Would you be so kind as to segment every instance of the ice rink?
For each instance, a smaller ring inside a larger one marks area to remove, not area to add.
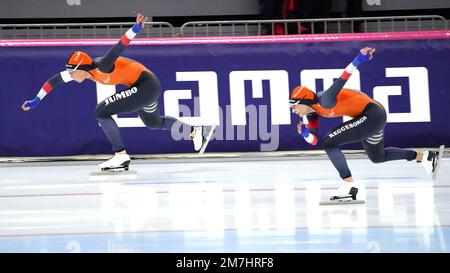
[[[361,185],[359,199],[367,200],[364,205],[319,206],[319,201],[327,198],[340,183],[337,172],[325,156],[303,157],[246,157],[215,159],[211,158],[134,160],[131,167],[139,173],[135,175],[91,178],[88,172],[96,170],[97,161],[22,163],[0,163],[0,252],[190,252],[265,252],[450,252],[450,158],[443,158],[438,178],[434,182],[417,163],[404,161],[375,164],[361,156],[349,156],[349,165],[355,178]]]

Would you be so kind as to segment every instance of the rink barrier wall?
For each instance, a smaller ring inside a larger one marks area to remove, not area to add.
[[[205,153],[200,155],[196,153],[164,154],[158,154],[132,155],[131,160],[140,160],[147,163],[169,163],[192,162],[193,159],[198,163],[202,162],[243,161],[278,160],[300,160],[306,158],[309,160],[314,159],[320,159],[327,158],[327,153],[323,150],[316,150],[312,151],[285,151],[263,152],[243,152],[237,153],[233,152]],[[79,162],[85,162],[88,164],[93,161],[100,162],[111,158],[111,154],[101,154],[97,155],[60,156],[48,157],[0,157],[0,167],[4,164],[9,165],[17,163],[19,167],[23,163],[30,163],[34,162],[38,163],[47,162],[59,162],[64,165],[73,162],[73,164],[85,164]],[[344,153],[348,159],[367,158],[364,150],[345,150]],[[449,157],[450,148],[445,148],[443,158]],[[414,150],[429,150],[438,151],[438,148],[430,147],[432,148],[420,148]]]
[[[136,38],[130,43],[133,45],[143,45],[147,46],[154,45],[195,45],[202,44],[206,45],[215,44],[249,44],[272,43],[301,43],[347,41],[368,41],[391,40],[434,39],[446,39],[450,38],[450,30],[435,30],[433,31],[416,31],[394,32],[353,33],[327,34],[292,35],[244,36],[231,37],[225,36],[198,37],[178,38]],[[0,39],[0,47],[13,46],[90,46],[113,45],[118,41],[114,38],[104,39],[89,38],[91,39]]]

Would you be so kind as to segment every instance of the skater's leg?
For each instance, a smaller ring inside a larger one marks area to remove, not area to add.
[[[406,160],[410,161],[414,160],[421,164],[425,169],[428,174],[432,174],[434,179],[436,178],[439,162],[439,158],[442,157],[439,151],[431,151],[417,152],[412,150],[393,147],[384,148],[384,140],[383,131],[381,131],[376,134],[363,141],[362,142],[363,146],[371,161],[375,163],[381,163],[389,161],[400,160]]]
[[[141,99],[146,99],[146,94],[142,91],[135,87],[131,88],[117,93],[111,96],[105,100],[99,103],[96,108],[96,118],[104,133],[112,145],[113,152],[117,152],[125,150],[125,147],[123,143],[119,129],[117,124],[111,116],[116,114],[133,112],[142,107]],[[118,98],[117,95],[124,92],[129,92],[130,95],[127,97],[122,97]]]
[[[348,130],[347,129],[341,130],[349,124],[355,124],[361,122],[361,118],[357,118],[347,122],[342,125],[337,127],[330,132],[324,139],[322,143],[325,150],[330,160],[334,166],[338,171],[340,176],[344,182],[332,195],[330,199],[334,200],[337,197],[343,197],[351,194],[351,199],[356,199],[358,188],[353,179],[345,157],[339,146],[346,143],[351,143],[360,140],[360,136],[357,129],[353,128]],[[364,117],[362,122],[366,121]]]
[[[125,150],[125,146],[122,140],[119,129],[116,123],[112,117],[108,117],[104,118],[97,117],[97,120],[102,129],[112,146],[112,151],[116,153],[121,152]]]
[[[129,162],[129,157],[126,153],[125,147],[118,127],[112,116],[116,114],[134,112],[149,104],[155,96],[154,92],[149,92],[149,88],[155,85],[159,86],[159,82],[152,81],[149,72],[143,72],[134,86],[128,89],[120,91],[104,100],[99,103],[96,108],[96,117],[98,122],[106,136],[112,145],[112,149],[115,155],[112,159],[100,164],[100,168],[105,168],[114,167],[114,164],[122,165],[119,161]]]
[[[360,116],[346,122],[336,127],[328,133],[328,134],[323,140],[323,146],[333,164],[338,171],[342,179],[346,179],[351,177],[351,173],[349,169],[344,155],[339,147],[344,144],[356,142],[366,139],[376,134],[384,128],[386,120],[386,113],[382,108],[372,103]]]
[[[120,91],[104,100],[99,103],[96,108],[96,117],[102,129],[113,147],[113,151],[116,152],[121,151],[125,149],[118,126],[111,116],[117,114],[134,112],[149,104],[156,98],[159,96],[159,82],[153,79],[148,72],[143,72],[134,86],[128,89]]]
[[[417,155],[416,161],[422,165],[427,173],[432,175],[432,179],[434,180],[438,177],[437,176],[439,169],[445,146],[441,144],[438,151],[434,150],[427,150],[422,152],[418,152],[418,157]]]
[[[347,163],[345,156],[341,150],[340,145],[361,141],[361,133],[365,128],[370,127],[370,120],[365,116],[361,116],[363,117],[358,117],[336,127],[328,133],[326,137],[322,141],[323,146],[330,160],[334,166],[338,170],[340,177],[344,180],[351,179],[352,175]]]
[[[186,124],[175,118],[168,116],[161,116],[160,113],[157,101],[156,101],[146,106],[137,112],[140,118],[146,126],[147,128],[151,129],[174,130],[179,130],[183,126],[190,128],[190,126]]]
[[[418,153],[412,150],[407,149],[403,149],[394,147],[384,148],[384,132],[385,131],[381,130],[374,135],[363,141],[362,142],[364,148],[370,160],[374,163],[382,163],[387,161],[400,160],[405,160],[412,161],[418,157]]]
[[[174,131],[178,131],[185,132],[185,130],[190,132],[189,136],[193,141],[195,150],[199,152],[202,148],[206,148],[205,146],[207,142],[212,135],[208,134],[213,132],[212,127],[204,136],[204,128],[201,126],[195,127],[187,124],[175,118],[167,116],[160,116],[159,110],[156,101],[148,106],[138,111],[139,116],[145,125],[150,129],[158,129]]]
[[[203,141],[202,132],[202,127],[193,127],[175,118],[167,116],[161,116],[158,105],[158,99],[160,95],[160,89],[159,82],[156,78],[157,85],[149,86],[148,89],[152,92],[153,96],[151,101],[139,109],[138,113],[140,118],[149,129],[176,130],[180,131],[181,127],[183,133],[187,128],[190,133],[190,136],[194,143],[195,150],[199,150],[201,146]]]
[[[323,145],[326,152],[332,163],[338,171],[340,176],[345,183],[341,185],[336,194],[340,193],[345,194],[351,194],[353,199],[356,199],[357,187],[353,179],[345,157],[340,148],[341,145],[360,141],[369,137],[375,134],[384,128],[386,117],[385,110],[378,106],[373,105],[363,112],[363,114],[333,129],[323,140]]]

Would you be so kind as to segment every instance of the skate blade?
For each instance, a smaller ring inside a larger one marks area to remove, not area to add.
[[[100,171],[96,171],[90,172],[90,176],[112,176],[129,175],[137,175],[137,171],[133,170],[127,170],[119,169],[121,170],[116,169],[112,169],[110,170]]]
[[[215,129],[218,126],[211,126],[211,127],[210,131],[209,131],[204,143],[203,144],[199,152],[199,154],[203,154],[204,153],[207,146],[213,134]]]
[[[441,162],[444,151],[445,145],[441,145],[439,148],[439,153],[438,160],[436,165],[435,170],[432,175],[432,180],[436,180],[437,178],[437,174],[438,174]]]
[[[321,201],[320,200],[319,205],[337,205],[354,204],[365,204],[365,201],[363,200],[330,200],[328,201]]]
[[[196,147],[195,144],[194,138],[196,138],[192,136],[192,132],[190,135],[191,140],[194,141],[194,150],[198,152],[202,147],[202,145],[199,146],[201,147]],[[193,129],[198,132],[195,133],[195,135],[196,137],[199,133],[203,139],[202,135],[203,133],[203,129],[200,127],[202,129]]]

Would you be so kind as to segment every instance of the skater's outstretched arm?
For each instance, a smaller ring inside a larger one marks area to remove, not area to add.
[[[125,49],[129,44],[134,37],[140,32],[148,18],[141,14],[137,14],[136,21],[135,25],[126,32],[121,38],[118,43],[111,48],[103,57],[99,57],[94,60],[95,63],[102,72],[106,73],[110,73],[114,68],[114,63],[117,58],[122,54]]]
[[[299,122],[297,126],[297,130],[300,135],[305,139],[305,141],[312,145],[316,145],[318,141],[318,137],[317,136],[319,124],[318,119],[318,114],[316,113],[311,113],[307,115],[308,124],[303,124],[303,122]]]
[[[136,24],[125,33],[117,44],[110,49],[103,57],[96,58],[95,63],[101,71],[106,73],[111,71],[114,67],[114,63],[130,42],[142,28],[148,18],[138,13],[136,19]],[[46,95],[52,91],[57,85],[71,81],[73,79],[69,71],[63,71],[48,79],[42,87],[39,92],[33,100],[28,100],[23,103],[22,108],[25,111],[36,108]]]
[[[318,92],[317,95],[318,100],[321,105],[326,108],[331,108],[335,106],[336,102],[336,97],[345,84],[352,74],[357,68],[362,63],[372,59],[375,51],[375,48],[364,47],[366,48],[361,49],[358,54],[352,62],[347,66],[342,74],[333,84],[329,89],[322,91]]]
[[[22,106],[23,111],[27,111],[31,109],[35,109],[47,94],[51,92],[57,85],[71,81],[72,81],[72,78],[69,72],[70,71],[63,71],[57,74],[56,74],[46,81],[36,96],[33,100],[25,101]]]

